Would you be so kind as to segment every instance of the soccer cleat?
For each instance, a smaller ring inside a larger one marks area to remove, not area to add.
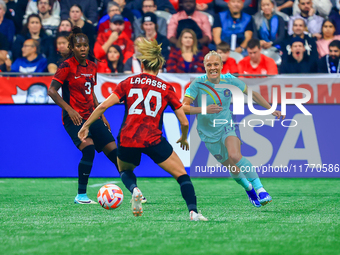
[[[142,202],[143,196],[140,190],[136,187],[133,189],[132,200],[132,209],[134,216],[142,216],[143,211],[142,206]]]
[[[142,200],[142,204],[147,203],[147,200],[143,195]],[[132,200],[131,198],[130,203],[132,203],[133,199]]]
[[[142,200],[142,204],[147,203],[147,200],[143,195]]]
[[[98,203],[88,198],[86,193],[84,194],[77,194],[77,195],[74,200],[74,203],[77,204],[96,204]]]
[[[272,202],[272,197],[266,192],[261,192],[257,195],[259,196],[259,201],[262,206],[263,206],[271,202]]]
[[[189,216],[190,216],[190,220],[193,221],[208,221],[208,219],[203,216],[200,211],[197,213],[193,211],[190,211]]]
[[[253,190],[247,191],[246,192],[248,195],[250,203],[256,207],[261,207],[261,203],[259,202],[258,197],[254,188],[251,189]]]

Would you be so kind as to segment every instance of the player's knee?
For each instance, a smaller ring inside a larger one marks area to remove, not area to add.
[[[95,146],[93,145],[88,145],[90,146],[86,146],[82,151],[82,160],[88,162],[93,162],[95,154]]]
[[[236,163],[240,161],[242,157],[241,153],[236,151],[237,152],[230,151],[232,152],[228,152],[229,159],[234,163]]]

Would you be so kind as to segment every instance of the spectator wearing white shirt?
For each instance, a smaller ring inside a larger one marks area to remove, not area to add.
[[[28,16],[32,14],[38,14],[38,9],[37,0],[30,0],[28,4],[27,5],[25,14],[22,22],[23,22],[24,25],[27,21]],[[51,15],[55,17],[60,19],[60,5],[58,1],[59,0],[51,0],[49,2],[52,7],[51,11]]]
[[[293,28],[292,30],[294,20],[299,18],[305,20],[308,32],[318,39],[321,38],[321,30],[322,24],[324,19],[321,17],[315,14],[315,11],[312,6],[312,0],[299,0],[299,5],[300,13],[290,17],[289,23],[288,26],[288,34],[291,35],[293,34]]]
[[[332,8],[332,4],[330,0],[313,0],[312,3],[312,8],[316,11],[314,12],[319,14],[320,16],[325,17],[329,15]],[[299,14],[301,11],[299,7],[299,0],[295,0],[293,6],[293,15]]]

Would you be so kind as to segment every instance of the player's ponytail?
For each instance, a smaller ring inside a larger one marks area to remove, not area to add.
[[[154,72],[158,72],[160,68],[164,65],[165,61],[161,53],[162,48],[161,47],[162,44],[158,44],[156,40],[152,40],[148,41],[148,40],[144,38],[139,38],[141,39],[136,42],[137,44],[137,49],[140,54],[136,56],[138,57],[136,58],[140,59],[144,66],[145,70],[153,71]]]

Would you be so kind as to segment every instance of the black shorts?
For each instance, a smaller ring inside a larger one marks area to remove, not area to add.
[[[89,129],[89,133],[88,137],[92,138],[93,141],[97,152],[101,152],[106,145],[111,142],[115,141],[114,137],[112,135],[111,131],[105,126],[103,121],[101,120],[103,119],[98,119],[91,125]],[[74,125],[74,124],[68,116],[64,118],[64,127],[67,132],[76,146],[78,148],[82,142],[81,141],[78,137],[78,133],[81,128],[85,122],[85,120],[83,120],[81,125],[80,126]]]
[[[141,154],[143,153],[147,155],[157,164],[164,162],[164,161],[170,157],[173,151],[172,147],[167,140],[163,137],[161,137],[161,142],[156,145],[144,148],[140,148],[126,147],[118,146],[118,150],[117,155],[119,159],[125,162],[135,164],[133,165],[138,166],[140,163],[141,158]]]

